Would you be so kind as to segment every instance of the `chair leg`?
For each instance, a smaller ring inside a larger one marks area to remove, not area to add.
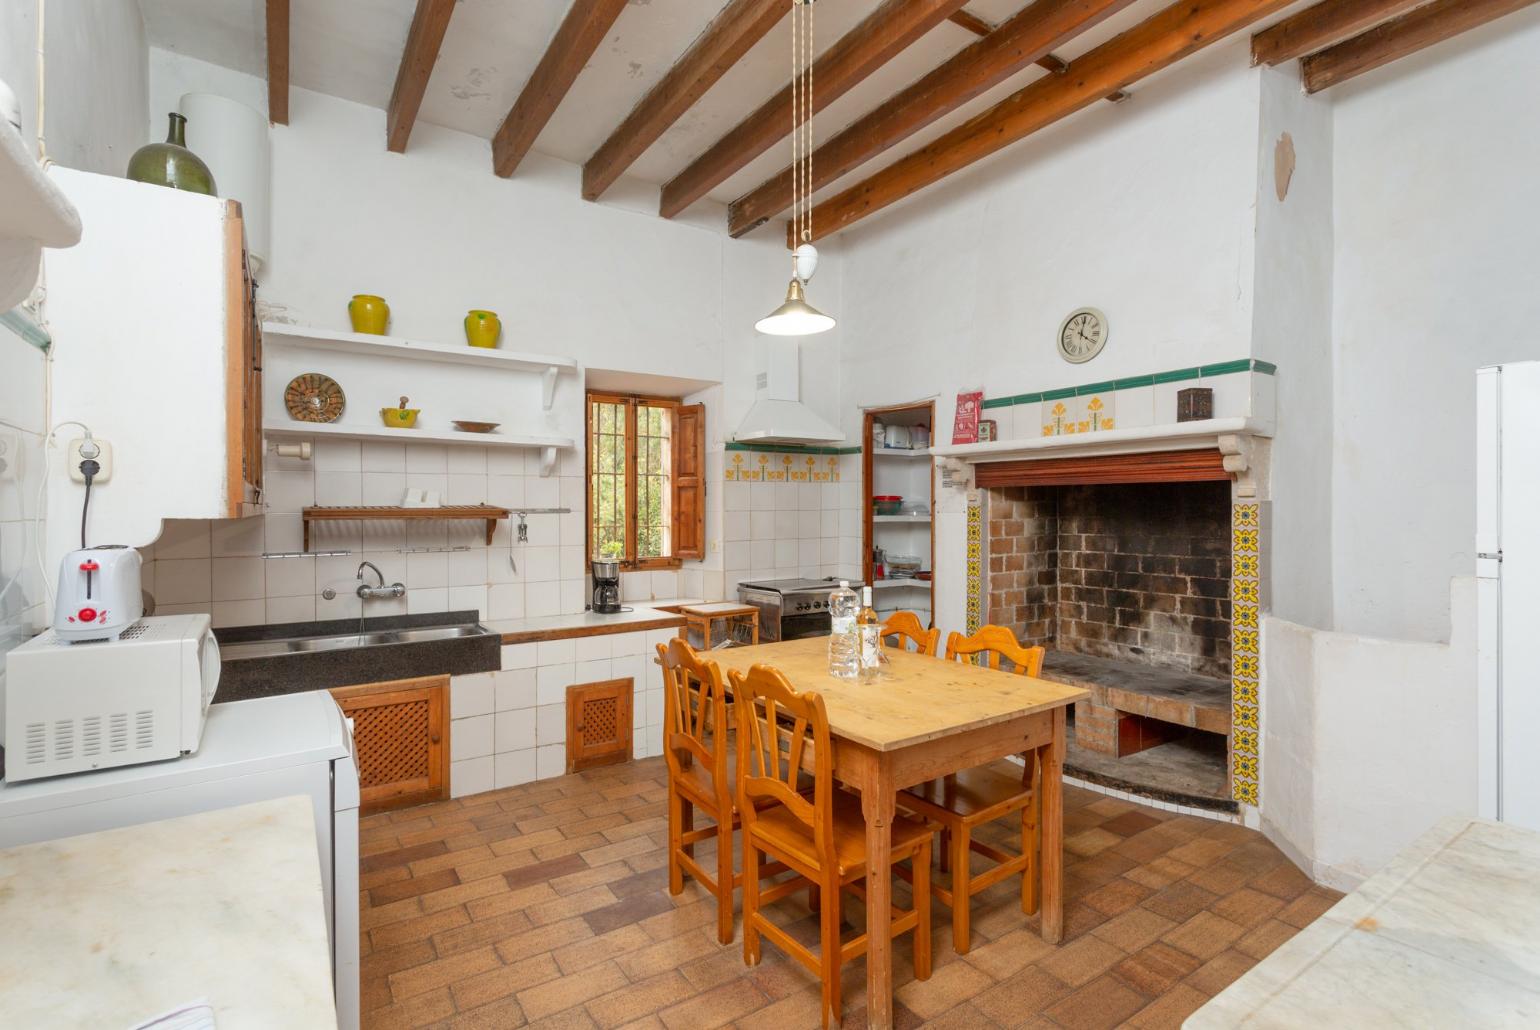
[[[821,894],[819,884],[813,883],[809,885],[807,893],[807,901],[810,912],[821,912]]]
[[[938,856],[939,870],[943,873],[949,872],[951,864],[951,833],[944,825],[940,830],[940,842]]]
[[[918,914],[914,940],[914,962],[916,979],[924,981],[930,978],[932,968],[931,917],[931,887],[930,878],[931,842],[928,838],[911,861],[914,876],[913,889],[913,904]]]
[[[743,951],[745,964],[751,966],[759,964],[761,957],[760,936],[755,923],[759,906],[760,868],[758,849],[753,845],[746,831],[743,836],[743,859],[744,867],[743,890],[743,922],[744,938]]]
[[[1021,847],[1025,860],[1022,876],[1022,911],[1029,916],[1039,910],[1039,859],[1038,855],[1039,835],[1038,795],[1034,793],[1033,799],[1022,811]]]
[[[822,972],[822,991],[823,1025],[827,1029],[832,1019],[834,1025],[839,1026],[842,1020],[841,989],[840,899],[841,891],[836,883],[827,885],[821,893],[820,916],[820,957]]]
[[[729,811],[723,813],[724,819],[718,823],[717,842],[718,859],[717,864],[717,886],[718,932],[719,942],[723,944],[730,943],[733,937],[733,903],[734,889],[732,816]]]
[[[683,810],[688,803],[675,791],[671,789],[668,798],[668,867],[669,891],[671,895],[680,895],[683,890],[683,870],[679,860],[684,819]]]
[[[954,951],[958,954],[968,953],[970,936],[969,915],[971,905],[970,882],[970,831],[966,826],[958,828],[951,836],[952,894],[952,917],[954,941]]]

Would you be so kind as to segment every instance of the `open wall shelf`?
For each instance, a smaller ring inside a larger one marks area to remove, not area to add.
[[[932,620],[934,581],[909,578],[874,578],[873,547],[880,547],[890,554],[918,556],[924,569],[934,569],[933,490],[934,466],[931,448],[891,448],[873,445],[873,424],[934,427],[934,404],[928,403],[883,409],[870,409],[865,412],[862,439],[866,443],[863,451],[864,577],[882,596],[877,608],[884,616],[898,610],[914,611],[924,623]],[[918,501],[924,504],[927,514],[876,515],[872,495],[899,495],[905,502]]]
[[[369,506],[313,506],[302,509],[304,551],[309,551],[311,523],[323,521],[431,520],[486,521],[486,545],[491,546],[497,522],[510,516],[510,509],[484,504],[433,507]]]

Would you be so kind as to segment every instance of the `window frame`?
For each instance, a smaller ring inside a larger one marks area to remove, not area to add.
[[[669,444],[674,445],[673,432],[677,432],[678,412],[683,402],[678,399],[589,389],[585,395],[584,465],[585,469],[585,553],[587,561],[592,562],[594,537],[593,524],[593,404],[622,404],[626,407],[625,448],[625,549],[627,554],[635,556],[637,543],[638,485],[637,454],[637,412],[642,406],[668,409],[673,425]],[[681,568],[684,559],[675,555],[676,543],[670,525],[670,554],[653,558],[631,558],[621,561],[620,566],[625,571],[667,570]],[[666,486],[671,498],[676,487],[676,472],[671,464]]]

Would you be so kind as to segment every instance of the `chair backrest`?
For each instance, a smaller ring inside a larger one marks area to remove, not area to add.
[[[720,668],[714,661],[704,660],[683,639],[675,638],[657,648],[664,681],[664,752],[671,775],[678,777],[685,766],[697,761],[709,771],[720,804],[726,805],[737,786],[727,781],[728,716],[725,686]]]
[[[907,648],[907,643],[912,643],[916,652],[920,654],[934,656],[938,646],[940,630],[934,627],[926,629],[917,615],[908,611],[896,611],[881,625],[881,636],[885,640],[889,637],[899,637],[899,646]]]
[[[986,655],[989,668],[999,670],[1002,658],[1009,660],[1018,674],[1035,677],[1040,675],[1046,648],[1041,646],[1023,647],[1008,628],[996,625],[984,625],[970,638],[954,631],[949,635],[945,658],[949,660],[975,660],[977,655]]]
[[[735,670],[729,674],[737,717],[737,797],[746,833],[757,816],[754,801],[760,798],[773,799],[809,828],[822,867],[831,868],[834,861],[832,796],[832,758],[825,702],[817,692],[797,693],[777,669],[759,663],[743,675]],[[800,775],[811,767],[813,778],[813,798],[811,802],[797,790]]]

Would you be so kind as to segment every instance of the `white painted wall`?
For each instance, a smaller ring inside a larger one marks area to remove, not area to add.
[[[35,141],[38,134],[37,44],[39,11],[44,14],[45,122],[47,156],[69,167],[121,176],[132,153],[151,138],[147,109],[147,48],[142,18],[136,0],[37,0],[9,0],[0,6],[0,75],[18,96],[22,110],[24,139]]]
[[[1474,369],[1487,363],[1540,358],[1540,206],[1535,203],[1533,170],[1540,165],[1540,10],[1525,10],[1335,89],[1335,448],[1333,541],[1336,625],[1345,632],[1437,642],[1466,631],[1450,625],[1448,582],[1473,570],[1474,504]]]
[[[1257,143],[1257,85],[1240,40],[1219,45],[1151,82],[1122,105],[1099,104],[843,235],[842,425],[851,441],[860,435],[860,407],[937,397],[937,439],[948,443],[956,392],[982,386],[988,397],[1027,392],[1251,356]],[[943,498],[938,530],[937,620],[947,630],[963,626],[965,597],[960,582],[964,524],[960,498]],[[1108,348],[1090,365],[1070,365],[1057,356],[1055,338],[1063,316],[1084,304],[1103,308],[1111,325]]]

